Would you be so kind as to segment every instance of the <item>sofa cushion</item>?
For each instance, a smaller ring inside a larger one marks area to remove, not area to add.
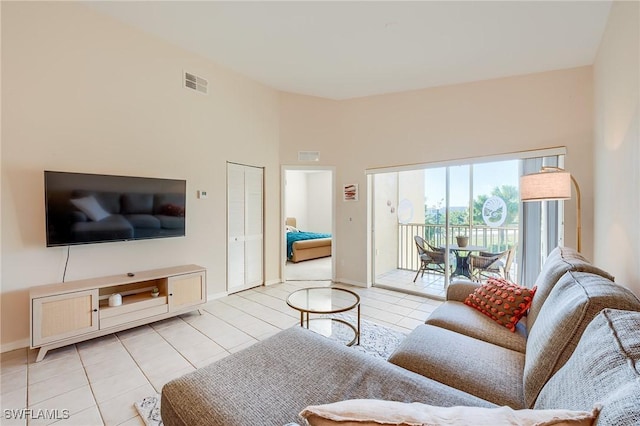
[[[487,282],[483,284],[473,292],[465,299],[464,303],[486,315],[501,325],[514,332],[517,324],[529,308],[536,291],[536,287],[531,289],[519,286],[501,278],[490,278]]]
[[[524,354],[479,340],[448,330],[425,324],[415,328],[389,358],[389,362],[463,391],[487,400],[498,405],[506,405],[516,409],[523,408],[522,376],[525,359]]]
[[[185,203],[184,195],[177,193],[161,193],[154,196],[154,214],[175,215],[173,214],[167,214],[167,206],[171,206],[170,209],[175,209],[175,207],[181,208],[184,214],[184,201]]]
[[[292,422],[304,423],[298,415],[307,405],[319,405],[346,399],[385,399],[404,402],[418,401],[434,405],[445,406],[461,405],[491,407],[489,402],[400,368],[392,364],[342,345],[301,327],[292,327],[230,356],[169,382],[162,388],[161,415],[165,426],[222,425],[282,425]]]
[[[154,199],[154,194],[136,193],[126,193],[122,195],[122,213],[127,215],[134,214],[149,214],[149,215],[153,213]]]
[[[582,409],[598,403],[602,405],[599,423],[610,425],[628,425],[640,423],[640,312],[605,309],[589,324],[573,354],[567,362],[544,386],[535,404],[535,409],[542,409],[564,407],[571,409]]]
[[[516,325],[514,333],[507,328],[497,325],[492,319],[480,312],[467,306],[460,302],[454,301],[447,301],[435,309],[425,322],[428,324],[447,329],[509,349],[524,353],[526,348],[526,340],[527,336],[526,325],[526,317],[522,318]]]
[[[110,213],[105,210],[96,199],[94,196],[89,196],[85,197],[72,199],[70,201],[73,205],[86,215],[90,220],[98,222],[110,216]]]
[[[597,410],[585,411],[576,411],[556,409],[552,410],[514,410],[507,407],[490,408],[480,407],[439,407],[417,402],[409,403],[381,400],[357,399],[316,406],[309,406],[300,414],[308,420],[310,426],[337,426],[341,425],[376,426],[382,425],[403,426],[445,425],[454,426],[464,425],[485,426],[508,425],[530,426],[553,425],[591,426],[597,415]]]
[[[112,214],[120,214],[120,202],[121,194],[118,192],[114,192],[82,190],[74,190],[72,193],[72,198],[78,198],[90,196],[94,196],[103,208],[108,212]]]
[[[582,272],[567,272],[554,287],[541,310],[536,325],[530,328],[527,343],[524,373],[524,395],[527,408],[532,408],[540,391],[545,384],[564,364],[572,354],[589,322],[602,310],[606,308],[629,310],[640,310],[640,301],[627,289],[601,276]]]
[[[451,282],[446,291],[446,301],[454,301],[463,302],[470,293],[477,289],[480,285],[479,283],[466,280],[456,280]]]
[[[589,272],[606,278],[612,281],[615,280],[610,274],[594,266],[576,250],[566,247],[556,247],[548,256],[535,282],[531,286],[527,283],[521,283],[531,287],[537,286],[536,296],[534,299],[529,310],[527,323],[529,328],[533,327],[541,309],[554,286],[563,275],[568,271]]]
[[[129,214],[124,217],[130,222],[130,224],[135,228],[158,229],[161,227],[161,222],[157,217],[147,214]]]
[[[101,240],[99,239],[107,240],[120,239],[125,240],[133,238],[134,234],[134,230],[130,223],[121,215],[114,214],[98,222],[89,221],[87,222],[77,222],[72,225],[71,230],[72,236],[74,240],[79,242]]]

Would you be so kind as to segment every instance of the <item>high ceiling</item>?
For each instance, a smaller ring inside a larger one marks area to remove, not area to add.
[[[356,1],[221,2],[217,1],[105,1],[86,4],[119,20],[197,53],[241,74],[279,90],[334,99],[345,99],[588,65],[593,64],[611,6],[611,1]]]

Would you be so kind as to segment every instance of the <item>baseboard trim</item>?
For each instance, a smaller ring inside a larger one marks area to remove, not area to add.
[[[0,345],[0,353],[3,353],[19,349],[27,348],[30,346],[30,342],[29,338],[25,338],[17,341],[4,344]]]
[[[225,292],[221,292],[213,294],[208,295],[207,300],[209,302],[218,299],[228,296],[228,294],[225,290]]]
[[[368,287],[366,283],[364,283],[352,280],[341,278],[337,278],[333,280],[333,282],[347,284],[359,287],[367,288]]]
[[[279,279],[275,279],[271,280],[265,282],[265,286],[271,286],[269,285],[279,284],[284,282],[283,280],[278,278]]]

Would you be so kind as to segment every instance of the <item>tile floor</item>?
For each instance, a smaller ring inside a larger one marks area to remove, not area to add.
[[[444,282],[444,275],[436,272],[427,271],[421,276],[418,277],[414,283],[413,280],[416,275],[416,271],[396,269],[376,276],[375,283],[379,286],[383,286],[386,288],[409,292],[416,294],[422,294],[429,297],[444,300],[446,292]],[[456,277],[456,279],[461,279],[461,277]]]
[[[299,313],[286,305],[285,299],[295,289],[314,286],[329,286],[330,282],[311,282],[297,281],[252,289],[213,301],[205,305],[203,316],[196,312],[51,351],[42,362],[34,363],[36,352],[24,349],[1,354],[0,362],[0,425],[44,425],[48,424],[89,426],[98,425],[144,425],[133,406],[135,401],[160,391],[166,382],[249,346],[299,322]],[[440,303],[434,300],[378,288],[365,289],[335,284],[356,291],[361,297],[362,317],[383,325],[407,332],[423,322]],[[31,409],[32,414],[53,415],[54,419],[15,420],[12,410]]]

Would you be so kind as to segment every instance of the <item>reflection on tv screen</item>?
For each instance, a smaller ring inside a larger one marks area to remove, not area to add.
[[[45,197],[47,246],[53,246],[142,239],[185,236],[186,205],[186,180],[181,180],[45,171]]]

